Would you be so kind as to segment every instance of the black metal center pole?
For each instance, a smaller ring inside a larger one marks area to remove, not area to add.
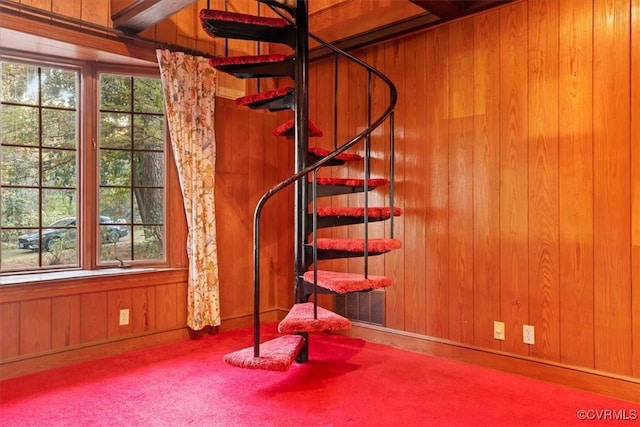
[[[299,172],[305,168],[308,148],[308,46],[308,14],[306,0],[298,0],[296,14],[295,78],[295,171]],[[295,183],[294,218],[294,280],[295,302],[299,303],[304,302],[303,279],[304,270],[306,265],[305,260],[307,193],[307,177],[303,176]],[[296,360],[301,363],[308,361],[308,333],[301,333],[305,339],[305,343]]]

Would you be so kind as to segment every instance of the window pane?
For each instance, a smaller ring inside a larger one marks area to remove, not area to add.
[[[37,148],[15,147],[1,146],[1,155],[2,161],[0,165],[0,184],[3,186],[38,186],[39,180],[39,151]]]
[[[66,190],[48,189],[43,191],[43,206],[42,221],[44,225],[48,225],[56,227],[67,227],[76,225],[77,211],[76,190]]]
[[[0,230],[0,268],[3,270],[16,270],[36,268],[39,264],[39,254],[30,247],[28,242],[33,240],[31,235],[35,232],[33,230],[21,229]],[[36,230],[35,235],[36,246],[39,238],[39,234]]]
[[[61,150],[42,150],[42,186],[74,188],[77,186],[77,164],[75,151]]]
[[[42,106],[47,106],[67,108],[76,108],[76,83],[77,75],[75,72],[45,67],[44,66],[41,70],[42,102]]]
[[[100,206],[100,214],[109,218],[113,221],[106,221],[106,222],[121,223],[131,223],[131,189],[127,187],[108,187],[100,189],[100,196],[99,200]],[[105,221],[100,221],[104,223]]]
[[[134,258],[137,260],[145,260],[164,259],[164,254],[163,238],[164,234],[164,227],[160,226],[134,226]]]
[[[39,144],[39,131],[38,108],[34,107],[2,105],[0,119],[2,124],[1,128],[1,143],[6,144],[36,146]]]
[[[134,117],[134,149],[143,150],[156,150],[160,151],[164,149],[164,116],[136,115]]]
[[[39,189],[32,189],[3,187],[0,189],[1,211],[1,217],[0,226],[4,228],[7,227],[39,227]]]
[[[164,215],[164,190],[160,189],[144,188],[137,188],[135,191],[136,199],[134,215],[134,224],[162,224]]]
[[[134,185],[139,186],[147,186],[162,187],[164,184],[164,153],[158,152],[136,152],[134,155]]]
[[[121,111],[131,111],[131,102],[132,96],[131,77],[101,74],[100,81],[100,110]]]
[[[100,126],[100,146],[103,148],[119,148],[130,149],[132,144],[131,137],[131,117],[129,114],[113,113],[103,113],[100,114],[101,119]]]
[[[131,185],[131,160],[129,151],[101,150],[100,153],[100,181],[101,185]]]
[[[76,111],[62,110],[42,109],[43,137],[43,146],[66,148],[75,148],[77,139],[77,115]]]
[[[99,255],[100,261],[119,261],[117,260],[127,261],[131,260],[131,238],[130,227],[117,224],[115,225],[101,225],[99,228],[100,246]]]
[[[28,65],[4,62],[2,65],[2,101],[8,103],[14,103],[36,105],[38,101],[38,67]]]
[[[162,114],[163,110],[163,93],[161,81],[157,79],[134,77],[134,112],[140,112]]]

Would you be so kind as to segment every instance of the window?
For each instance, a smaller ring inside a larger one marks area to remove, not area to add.
[[[163,112],[161,81],[142,69],[137,75],[107,67],[108,73],[91,64],[36,62],[20,58],[0,58],[0,273],[37,271],[75,268],[90,269],[136,263],[159,264],[165,262],[165,122]]]
[[[164,258],[163,236],[164,232],[164,124],[161,83],[158,79],[108,74],[100,74],[100,109],[99,156],[100,183],[99,196],[99,211],[112,219],[100,226],[100,234],[112,236],[110,245],[102,246],[99,260],[155,260]],[[114,226],[119,226],[122,236],[130,236],[124,244],[120,244],[118,234],[112,230]]]

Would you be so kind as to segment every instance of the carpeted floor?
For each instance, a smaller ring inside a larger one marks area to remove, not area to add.
[[[294,364],[288,372],[271,372],[235,368],[222,363],[222,355],[252,345],[251,330],[245,329],[200,339],[156,347],[105,359],[0,382],[0,425],[5,426],[383,426],[565,426],[640,425],[640,405],[457,362],[413,353],[338,335],[320,333],[311,334],[310,363],[300,365]],[[269,325],[263,337],[276,336],[275,325]]]

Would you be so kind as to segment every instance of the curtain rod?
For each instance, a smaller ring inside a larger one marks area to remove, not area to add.
[[[140,44],[151,49],[167,49],[181,51],[190,55],[199,56],[210,58],[217,56],[216,55],[176,44],[160,41],[127,33],[116,29],[89,22],[31,6],[17,3],[7,0],[0,0],[0,12],[15,16],[20,16],[37,21],[88,34],[113,40],[118,40],[125,39],[136,44]]]

